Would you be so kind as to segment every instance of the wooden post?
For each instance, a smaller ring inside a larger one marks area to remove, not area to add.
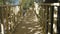
[[[3,7],[1,7],[2,11],[1,12],[1,27],[2,31],[1,29],[2,33],[3,34],[4,34],[4,24],[3,19],[4,21],[4,17],[3,13],[4,15]]]
[[[6,17],[5,15],[6,19],[6,23],[7,33],[5,34],[12,34],[9,32],[9,28],[8,17],[8,8],[10,7],[6,6]]]

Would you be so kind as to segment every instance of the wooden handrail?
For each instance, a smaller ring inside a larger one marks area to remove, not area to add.
[[[43,5],[54,6],[60,6],[60,3],[39,3],[39,5]],[[15,6],[22,6],[20,5],[0,5],[0,7],[12,6],[12,7]]]
[[[60,6],[60,3],[39,3],[39,5],[44,5],[55,6]],[[20,5],[0,5],[0,7],[12,6],[22,6]]]
[[[43,5],[54,6],[60,6],[60,3],[41,3],[38,5]]]

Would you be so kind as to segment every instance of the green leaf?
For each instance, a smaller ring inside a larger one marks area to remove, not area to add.
[[[0,0],[0,5],[4,3],[2,2],[4,1]]]

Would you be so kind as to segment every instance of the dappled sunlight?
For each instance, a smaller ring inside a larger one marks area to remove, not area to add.
[[[52,3],[51,5],[59,6],[59,3]]]
[[[48,34],[51,34],[49,31]]]
[[[13,7],[13,11],[15,15],[17,15],[20,9],[19,10],[19,6],[15,6],[17,7]]]
[[[33,34],[43,34],[39,31],[37,31]]]
[[[57,14],[54,14],[54,18],[58,17],[57,16]]]
[[[1,34],[4,34],[4,25],[2,24],[0,24],[1,26]]]
[[[34,6],[35,6],[34,10],[36,11],[36,14],[39,14],[39,7],[38,3],[34,2]]]
[[[57,28],[56,24],[53,24],[53,29],[54,33],[57,33]]]

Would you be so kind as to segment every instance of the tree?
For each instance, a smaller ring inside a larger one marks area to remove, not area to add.
[[[0,0],[0,5],[4,3],[2,2],[4,1]]]

